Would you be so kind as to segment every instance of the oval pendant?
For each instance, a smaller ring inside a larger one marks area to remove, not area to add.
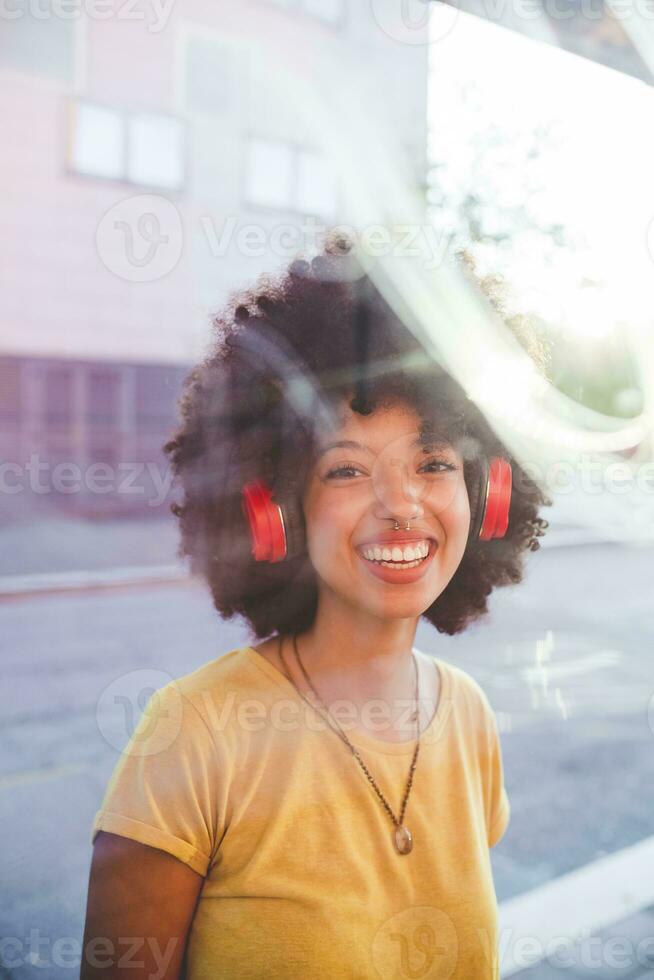
[[[411,832],[405,826],[401,825],[395,829],[394,836],[395,845],[398,852],[400,855],[408,854],[412,849],[413,844]]]

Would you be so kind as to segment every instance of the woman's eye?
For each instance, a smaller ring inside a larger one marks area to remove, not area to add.
[[[352,472],[361,472],[358,467],[352,464],[345,464],[331,470],[326,474],[327,478],[342,478]]]
[[[427,467],[439,467],[442,469],[434,469],[430,472],[439,472],[454,471],[456,468],[456,466],[448,462],[440,460],[429,460],[421,469],[423,470]]]
[[[351,478],[354,474],[363,472],[360,468],[354,464],[350,464],[346,463],[332,469],[326,474],[326,479],[344,479]],[[441,460],[430,460],[421,467],[420,472],[430,472],[434,473],[441,472],[447,472],[455,470],[456,466],[448,462]]]

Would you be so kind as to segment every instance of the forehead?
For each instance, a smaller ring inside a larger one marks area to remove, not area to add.
[[[425,421],[413,407],[403,402],[398,402],[378,407],[368,415],[363,415],[352,410],[348,400],[338,404],[335,423],[319,440],[318,451],[323,453],[336,443],[345,442],[356,443],[368,448],[375,453],[379,453],[391,444],[404,445],[408,448],[427,443],[450,447],[450,442],[445,436],[437,434],[434,427],[425,425]]]

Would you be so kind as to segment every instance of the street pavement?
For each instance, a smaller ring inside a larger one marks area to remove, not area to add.
[[[619,921],[600,931],[586,942],[579,943],[572,951],[562,949],[558,954],[554,949],[549,957],[535,965],[511,974],[514,980],[619,980],[654,980],[654,904],[637,913]]]
[[[491,596],[491,616],[457,637],[447,637],[424,625],[419,628],[416,645],[468,670],[484,688],[498,717],[512,818],[505,837],[490,854],[500,903],[654,834],[654,733],[651,602],[652,547],[594,544],[545,550],[528,556],[525,582]],[[110,695],[119,689],[154,689],[251,639],[242,622],[222,623],[203,584],[190,581],[108,591],[15,598],[0,603],[0,633],[7,691],[0,730],[0,816],[4,846],[0,862],[0,932],[5,939],[0,958],[0,978],[77,977],[91,852],[90,827],[120,750],[102,712]],[[654,966],[631,964],[640,973],[562,971],[564,976],[639,978]],[[541,980],[562,976],[549,963],[512,975]],[[651,917],[641,916],[634,927],[651,933]]]

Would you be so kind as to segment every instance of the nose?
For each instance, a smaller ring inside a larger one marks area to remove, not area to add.
[[[425,483],[419,474],[412,474],[405,460],[398,458],[392,458],[384,462],[378,461],[373,471],[373,485],[375,496],[374,514],[377,519],[392,519],[402,523],[421,518],[425,512],[421,501],[425,494]]]

